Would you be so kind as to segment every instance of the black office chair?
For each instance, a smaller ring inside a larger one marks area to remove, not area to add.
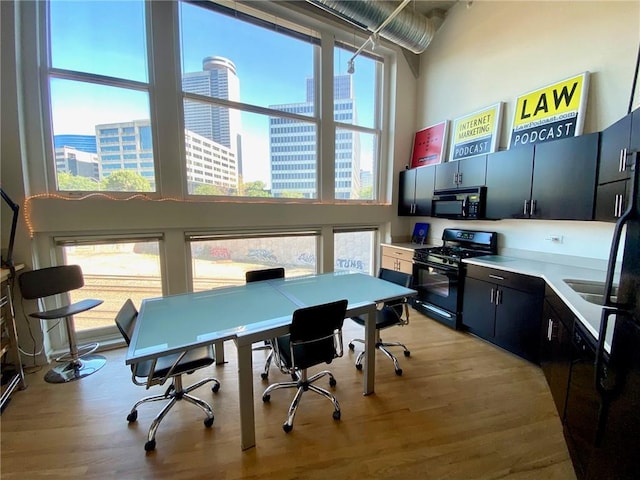
[[[410,352],[405,345],[399,342],[383,342],[380,336],[380,331],[387,328],[395,326],[403,326],[409,324],[409,311],[407,299],[404,298],[397,301],[385,304],[382,308],[376,311],[376,340],[375,347],[382,352],[393,361],[394,365],[395,373],[400,376],[403,372],[396,357],[388,350],[388,347],[402,347],[404,350],[404,356],[409,358]],[[412,275],[397,271],[381,268],[378,277],[384,280],[392,282],[405,287],[410,288],[412,283]],[[365,354],[364,350],[357,355],[355,365],[358,370],[362,370],[362,362]],[[355,349],[354,342],[364,343],[364,339],[354,339],[348,344],[351,351]],[[364,327],[366,321],[360,317],[353,317],[352,320]]]
[[[94,308],[102,304],[104,300],[92,299],[86,299],[70,304],[66,295],[63,302],[68,304],[61,307],[49,310],[30,313],[29,317],[45,320],[52,320],[65,319],[66,328],[69,345],[69,352],[55,359],[60,365],[55,366],[45,374],[45,381],[52,383],[64,383],[80,379],[96,372],[106,364],[105,356],[91,354],[99,347],[98,342],[78,347],[73,316]],[[84,286],[84,280],[81,267],[77,265],[64,265],[34,270],[22,273],[19,277],[20,290],[24,299],[30,300],[43,299],[54,295],[65,294]]]
[[[332,388],[337,383],[331,371],[325,370],[308,377],[307,368],[324,363],[330,364],[333,359],[342,356],[343,352],[342,335],[342,327],[348,302],[344,300],[299,309],[294,312],[290,329],[290,334],[276,338],[274,348],[280,359],[279,363],[282,372],[297,377],[295,381],[283,382],[271,384],[264,392],[262,398],[264,403],[270,401],[271,393],[275,390],[285,388],[296,388],[297,391],[289,408],[287,419],[283,425],[284,431],[288,433],[293,429],[294,418],[303,393],[307,390],[311,390],[331,400],[334,407],[333,418],[338,421],[341,416],[339,404],[335,396],[328,391],[313,384],[317,380],[325,376],[329,376],[329,383]]]
[[[205,412],[206,416],[203,424],[208,428],[212,426],[214,419],[213,410],[208,403],[191,395],[190,392],[209,382],[213,382],[212,392],[217,392],[220,387],[220,383],[217,379],[209,377],[201,380],[185,388],[182,382],[182,375],[192,373],[196,370],[207,367],[213,364],[215,360],[213,347],[209,345],[163,356],[152,360],[147,360],[131,365],[133,383],[148,388],[155,385],[163,385],[168,379],[172,382],[163,394],[146,397],[137,402],[133,407],[127,417],[129,423],[136,422],[138,414],[137,410],[138,406],[144,403],[165,400],[170,400],[162,409],[153,420],[149,429],[147,441],[144,446],[146,451],[153,451],[156,446],[155,436],[161,421],[177,401],[184,400],[197,406]],[[138,312],[132,301],[128,299],[121,308],[116,317],[115,321],[128,346],[132,336],[137,318]]]
[[[246,283],[283,278],[285,277],[285,269],[281,267],[274,268],[271,268],[258,270],[248,271],[245,274]],[[274,353],[272,345],[272,340],[265,340],[263,345],[255,346],[251,349],[255,351],[262,350],[268,350],[269,352],[265,362],[264,368],[261,377],[264,380],[268,379],[268,375],[271,363],[274,357]]]

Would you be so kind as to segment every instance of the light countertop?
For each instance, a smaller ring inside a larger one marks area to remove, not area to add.
[[[569,264],[556,263],[498,255],[493,256],[484,256],[463,260],[465,263],[508,271],[542,278],[556,293],[593,336],[597,340],[599,336],[601,317],[603,307],[589,302],[584,299],[576,292],[566,284],[564,280],[579,280],[591,282],[604,282],[607,273],[604,269],[586,268]],[[605,343],[605,347],[608,351],[615,321],[612,317],[609,322]]]

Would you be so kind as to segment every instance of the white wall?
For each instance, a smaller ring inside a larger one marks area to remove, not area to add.
[[[516,96],[584,71],[591,72],[584,133],[601,131],[627,113],[640,37],[640,1],[575,1],[571,2],[515,1],[477,1],[458,2],[448,13],[444,23],[421,58],[421,67],[417,90],[416,130],[446,119],[450,120],[500,101],[505,102],[499,149],[507,149]],[[470,222],[463,224],[469,228],[501,232],[502,247],[544,253],[555,253],[599,259],[607,259],[613,225],[599,222],[570,222],[527,220],[505,220],[496,222]],[[438,244],[442,229],[455,222],[425,218],[417,220],[432,223],[430,240]],[[544,239],[551,234],[563,235],[563,243],[559,244]],[[637,86],[633,108],[640,106],[640,86]],[[405,231],[410,232],[413,225],[413,218]]]

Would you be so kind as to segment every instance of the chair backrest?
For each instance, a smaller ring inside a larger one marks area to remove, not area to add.
[[[120,332],[129,346],[137,318],[138,312],[131,299],[127,299],[116,316],[115,322]]]
[[[384,268],[380,268],[378,277],[382,279],[407,288],[411,287],[413,280],[412,275],[402,272]],[[409,320],[409,312],[407,299],[405,298],[400,300],[389,302],[384,305],[384,307],[387,311],[392,310],[399,324],[408,324]]]
[[[22,273],[19,277],[19,283],[22,297],[28,300],[36,299],[67,292],[80,288],[84,286],[84,279],[80,265],[63,265],[34,270]]]
[[[275,268],[271,268],[258,270],[248,271],[245,273],[245,277],[246,283],[276,279],[285,277],[285,269],[282,267],[277,267]]]
[[[295,368],[302,369],[322,363],[330,363],[335,358],[342,355],[342,327],[346,313],[348,301],[344,299],[338,301],[299,309],[294,312],[290,332],[290,348],[292,363]]]
[[[410,288],[413,279],[411,274],[384,268],[380,268],[378,278],[388,281],[407,288]]]

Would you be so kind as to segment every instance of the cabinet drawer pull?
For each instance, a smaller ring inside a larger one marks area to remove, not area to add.
[[[504,280],[504,277],[492,274],[491,275],[490,273],[489,278],[500,280]]]

